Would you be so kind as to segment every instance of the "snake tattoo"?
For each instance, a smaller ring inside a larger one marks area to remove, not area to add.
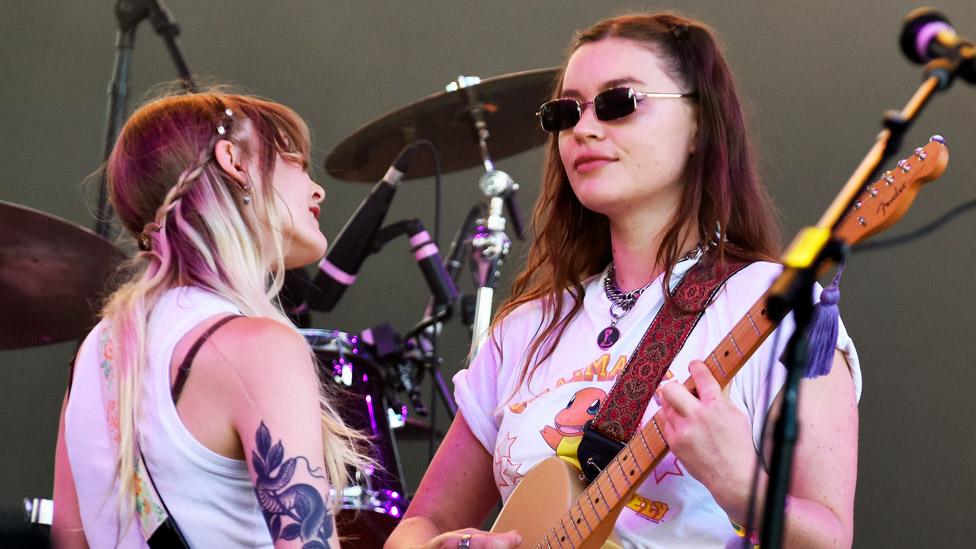
[[[304,455],[284,459],[284,449],[280,439],[272,446],[270,432],[262,421],[256,433],[256,449],[252,451],[252,465],[257,477],[255,487],[257,498],[268,526],[273,543],[279,539],[292,540],[298,538],[303,542],[303,549],[325,549],[334,529],[333,519],[320,492],[309,484],[301,483],[290,484],[299,463],[303,460],[310,475],[319,478],[325,478],[318,468],[313,469]]]

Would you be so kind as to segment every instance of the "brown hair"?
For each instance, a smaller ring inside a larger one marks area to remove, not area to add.
[[[697,128],[695,152],[689,159],[684,176],[685,183],[679,206],[667,223],[655,263],[664,269],[663,286],[667,290],[672,268],[685,251],[681,249],[686,221],[697,214],[697,239],[718,241],[714,257],[723,258],[726,254],[748,260],[772,260],[777,253],[779,236],[770,201],[758,177],[743,114],[732,77],[712,31],[702,23],[670,13],[626,15],[608,19],[576,34],[570,50],[571,54],[584,45],[610,38],[627,39],[646,47],[663,58],[672,77],[688,91],[697,93]],[[521,305],[540,299],[543,313],[534,338],[528,350],[517,386],[531,378],[533,361],[537,365],[551,355],[565,328],[583,307],[583,280],[602,271],[611,260],[609,219],[584,207],[573,193],[559,155],[557,133],[549,139],[540,196],[533,211],[532,224],[535,238],[529,250],[526,268],[513,283],[511,297],[501,306],[493,324],[493,329]],[[561,96],[563,75],[558,76],[553,98]],[[573,301],[568,313],[565,309],[564,291]]]

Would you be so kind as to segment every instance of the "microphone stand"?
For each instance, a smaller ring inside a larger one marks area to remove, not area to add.
[[[431,375],[432,385],[432,394],[440,397],[452,420],[456,416],[458,408],[450,388],[440,370],[440,358],[437,348],[436,342],[428,348],[421,340],[428,330],[434,330],[435,339],[443,322],[450,318],[452,311],[450,306],[443,306],[424,319],[404,335],[404,341],[417,340],[423,357],[422,362]],[[434,408],[432,403],[429,409],[432,413]],[[433,421],[430,425],[433,429]]]
[[[118,0],[115,7],[115,14],[118,21],[118,30],[116,38],[116,56],[108,94],[103,160],[107,160],[112,150],[119,132],[126,118],[129,73],[136,29],[141,21],[148,18],[158,34],[162,36],[179,73],[181,82],[187,92],[196,92],[196,86],[184,56],[176,39],[180,33],[180,28],[164,5],[161,0]],[[95,233],[104,238],[110,238],[110,226],[111,208],[107,201],[107,184],[104,171],[100,180]]]
[[[874,180],[880,166],[897,152],[907,130],[937,90],[942,92],[950,86],[963,60],[935,59],[925,66],[924,81],[901,111],[887,111],[884,115],[884,129],[879,133],[873,146],[815,226],[801,229],[785,253],[783,259],[785,269],[771,287],[767,304],[771,319],[780,320],[791,310],[795,311],[796,328],[788,343],[784,364],[789,372],[783,390],[782,408],[775,427],[773,445],[760,539],[763,547],[778,548],[782,542],[786,496],[789,488],[793,451],[798,436],[797,413],[799,386],[807,360],[807,335],[813,310],[812,293],[818,274],[848,253],[846,244],[831,238],[832,230],[847,212],[855,213],[860,206],[855,199],[868,181]],[[906,172],[912,168],[907,162],[899,162],[898,168]]]

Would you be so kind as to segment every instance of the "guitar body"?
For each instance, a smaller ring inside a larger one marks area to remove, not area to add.
[[[524,541],[521,547],[535,547],[542,543],[542,547],[547,547],[543,539],[548,535],[551,539],[554,535],[553,527],[575,502],[586,486],[580,481],[578,469],[555,456],[541,462],[531,469],[514,490],[492,527],[491,532],[505,532],[513,529],[518,531]],[[584,544],[574,546],[581,548],[619,548],[619,544],[608,540],[612,533],[613,526],[624,506],[618,506],[611,520],[606,520],[590,535]]]

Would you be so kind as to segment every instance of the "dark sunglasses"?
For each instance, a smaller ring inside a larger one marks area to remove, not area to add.
[[[607,121],[621,118],[635,112],[639,102],[648,97],[659,98],[673,98],[696,97],[697,93],[671,93],[643,92],[637,91],[630,87],[615,87],[600,92],[590,101],[582,102],[574,98],[561,98],[552,100],[542,104],[536,115],[540,118],[541,125],[544,130],[550,132],[557,132],[574,127],[579,121],[585,108],[592,103],[594,107],[596,118],[602,121]]]

